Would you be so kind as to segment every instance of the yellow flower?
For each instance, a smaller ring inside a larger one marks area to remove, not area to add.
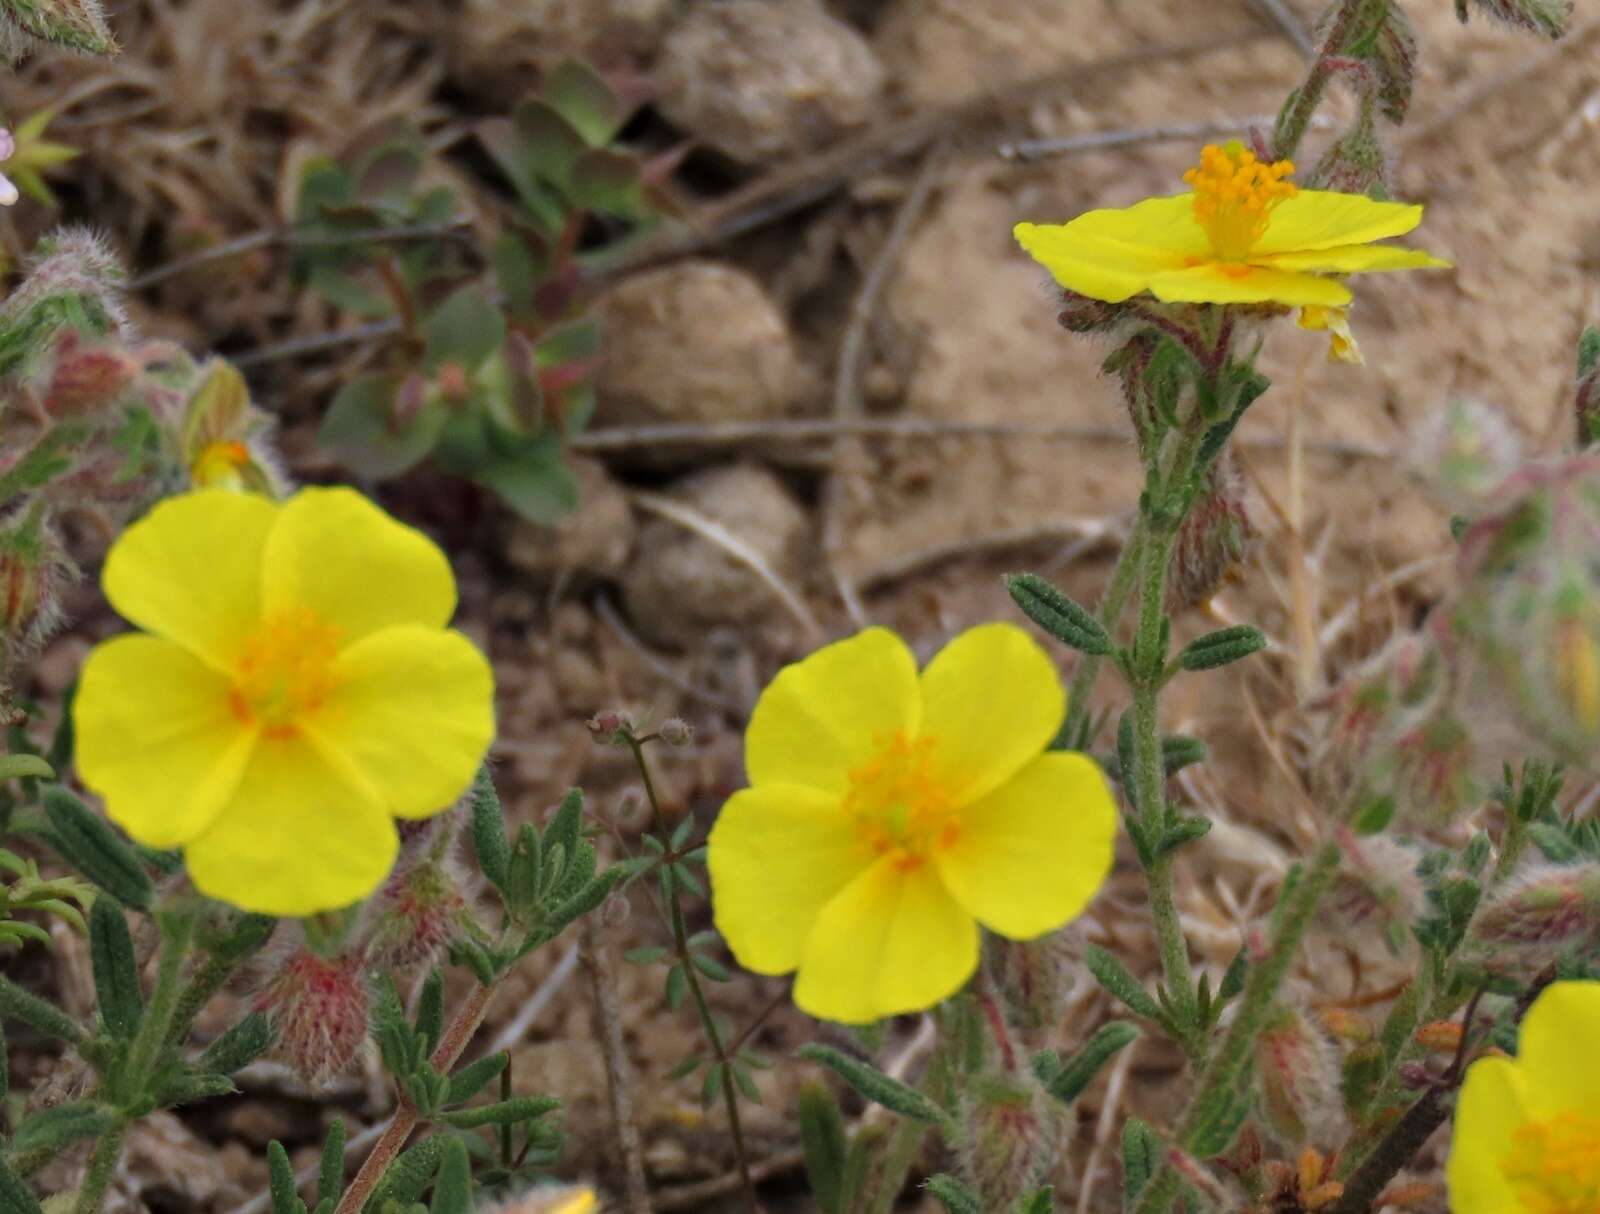
[[[1568,981],[1548,986],[1529,1010],[1521,1026],[1517,1058],[1491,1057],[1476,1061],[1469,1070],[1456,1108],[1453,1138],[1447,1169],[1452,1214],[1591,1214],[1600,1209],[1600,981]]]
[[[1261,303],[1339,308],[1351,302],[1351,292],[1337,276],[1355,272],[1448,266],[1447,262],[1420,251],[1372,243],[1412,231],[1422,219],[1422,206],[1376,201],[1361,195],[1299,189],[1287,179],[1294,167],[1287,160],[1267,165],[1238,144],[1205,147],[1199,166],[1185,174],[1191,193],[1146,200],[1128,208],[1093,210],[1063,225],[1017,224],[1015,239],[1066,288],[1101,301],[1120,302],[1145,291],[1166,302]]]
[[[1111,865],[1117,813],[1096,763],[1077,753],[1045,752],[1065,716],[1065,696],[1054,663],[1026,633],[1006,623],[970,629],[948,644],[919,676],[913,655],[898,635],[877,627],[827,646],[779,673],[757,702],[744,742],[750,785],[727,801],[710,836],[708,857],[716,925],[743,967],[763,975],[798,971],[793,997],[801,1008],[818,1017],[854,1024],[928,1007],[957,992],[976,968],[980,924],[1017,940],[1039,937],[1077,916],[1103,884]]]
[[[300,916],[352,904],[378,887],[398,850],[394,818],[425,819],[450,805],[469,785],[493,734],[492,675],[485,657],[461,634],[446,628],[456,604],[454,579],[444,554],[424,535],[395,521],[354,490],[305,489],[286,502],[220,488],[193,492],[163,501],[119,538],[104,563],[103,589],[118,612],[144,630],[99,644],[84,663],[74,709],[79,773],[129,835],[150,847],[183,847],[190,876],[200,891],[251,911]]]

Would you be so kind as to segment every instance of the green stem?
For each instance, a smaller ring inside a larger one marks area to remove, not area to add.
[[[1139,558],[1145,535],[1144,520],[1140,515],[1125,540],[1096,611],[1097,619],[1113,636],[1137,582],[1141,567]],[[1104,659],[1101,655],[1080,655],[1068,688],[1068,714],[1061,733],[1071,747],[1085,748],[1088,740],[1083,737],[1090,706],[1090,695]]]
[[[119,1123],[99,1138],[92,1151],[83,1182],[79,1189],[73,1208],[74,1214],[98,1214],[106,1192],[115,1174],[126,1132],[126,1124]]]
[[[161,936],[161,948],[155,984],[131,1046],[123,1072],[125,1090],[118,1094],[124,1104],[144,1094],[152,1077],[178,1001],[179,979],[186,958],[194,924],[194,915],[188,911],[157,910],[157,920]]]
[[[1276,159],[1291,159],[1297,152],[1301,142],[1321,102],[1332,74],[1330,60],[1343,44],[1363,0],[1344,0],[1331,22],[1303,83],[1291,96],[1289,102],[1276,124],[1273,152]]]
[[[926,1124],[901,1118],[892,1133],[883,1158],[883,1164],[877,1187],[865,1209],[867,1214],[891,1214],[905,1187],[906,1180],[922,1149],[929,1128]]]
[[[1233,1020],[1206,1068],[1175,1135],[1178,1147],[1189,1152],[1196,1148],[1196,1135],[1223,1096],[1233,1090],[1248,1060],[1250,1049],[1272,1007],[1314,912],[1338,868],[1340,852],[1335,843],[1324,844],[1281,909],[1279,921],[1265,957],[1252,965]],[[1163,1163],[1142,1192],[1133,1214],[1164,1214],[1170,1207],[1181,1180],[1170,1162]]]

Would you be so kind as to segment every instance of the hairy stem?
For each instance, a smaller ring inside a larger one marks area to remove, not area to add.
[[[1363,0],[1343,0],[1331,21],[1303,83],[1291,96],[1275,127],[1273,152],[1275,159],[1291,159],[1297,152],[1301,142],[1323,98],[1327,84],[1332,75],[1332,61],[1345,41]]]
[[[1096,611],[1096,619],[1113,635],[1136,585],[1141,568],[1140,555],[1145,535],[1142,515],[1127,536]],[[1068,690],[1068,714],[1061,733],[1070,747],[1083,748],[1091,739],[1084,737],[1089,710],[1091,693],[1104,659],[1099,655],[1084,654],[1079,656]]]
[[[339,1202],[335,1214],[358,1214],[419,1121],[416,1110],[403,1093],[392,1119]],[[485,1016],[496,986],[478,985],[458,1011],[430,1058],[433,1069],[446,1075],[453,1067]]]
[[[79,1189],[73,1208],[74,1214],[97,1214],[116,1171],[126,1133],[126,1124],[120,1122],[97,1140],[89,1160],[83,1182]]]

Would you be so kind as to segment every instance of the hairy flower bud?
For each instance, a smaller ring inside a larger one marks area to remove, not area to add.
[[[23,282],[0,304],[0,377],[28,373],[55,348],[49,337],[69,330],[89,339],[124,333],[127,323],[121,297],[124,275],[119,262],[100,238],[86,229],[67,229],[40,240]]]
[[[123,347],[110,343],[90,343],[74,330],[65,330],[57,340],[52,365],[42,393],[42,403],[46,412],[55,419],[99,414],[113,405],[139,374],[139,364]]]
[[[1536,863],[1493,893],[1472,922],[1471,939],[1485,953],[1485,963],[1493,970],[1524,973],[1536,970],[1566,948],[1577,943],[1600,941],[1600,864],[1593,861],[1567,866]]]
[[[1299,1010],[1284,1008],[1265,1026],[1254,1042],[1260,1112],[1269,1129],[1286,1145],[1330,1144],[1337,1138],[1341,1120],[1339,1058],[1330,1040]]]
[[[257,996],[254,1007],[268,1016],[277,1032],[277,1053],[306,1081],[316,1086],[346,1069],[368,1034],[369,993],[364,979],[361,951],[353,950],[332,958],[320,957],[301,944],[283,956],[269,974]]]
[[[61,592],[74,578],[77,570],[53,530],[32,510],[21,518],[0,524],[0,674],[20,658],[31,657],[61,623]]]
[[[1388,3],[1383,6],[1383,19],[1373,37],[1369,60],[1376,74],[1378,103],[1385,117],[1397,125],[1404,122],[1413,93],[1417,47],[1416,34],[1402,4]]]
[[[396,969],[431,964],[467,928],[471,917],[469,898],[472,883],[466,870],[451,858],[426,856],[416,863],[397,868],[375,897],[369,946],[371,961]]]
[[[1327,908],[1349,929],[1359,931],[1381,930],[1392,938],[1404,939],[1426,904],[1425,884],[1416,871],[1422,857],[1420,850],[1381,834],[1349,841],[1344,848],[1342,863],[1328,895]]]
[[[1068,997],[1073,987],[1081,944],[1070,929],[1063,929],[1032,940],[1014,941],[998,937],[994,939],[994,979],[1003,1001],[1026,1036],[1037,1045],[1048,1044],[1048,1034],[1060,1024],[1066,1012]]]
[[[1198,605],[1209,599],[1244,559],[1257,534],[1249,514],[1243,480],[1232,452],[1227,450],[1212,464],[1202,491],[1178,532],[1169,568],[1168,608],[1178,612]]]
[[[689,746],[693,739],[693,728],[680,718],[672,717],[662,722],[656,731],[661,741],[670,746],[679,747]]]
[[[1010,1210],[1020,1197],[1040,1186],[1055,1161],[1059,1134],[1058,1117],[1047,1095],[1030,1076],[989,1073],[970,1077],[962,1095],[956,1148],[962,1181],[978,1196],[983,1210]]]
[[[84,53],[98,55],[114,55],[118,48],[100,4],[94,0],[7,0],[0,4],[0,55],[14,60],[31,44],[41,41]]]

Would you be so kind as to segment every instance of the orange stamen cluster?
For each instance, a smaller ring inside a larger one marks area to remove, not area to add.
[[[237,481],[239,471],[251,464],[251,455],[244,443],[237,441],[222,440],[209,443],[195,456],[191,469],[191,477],[196,487],[229,487]]]
[[[951,846],[960,832],[954,808],[935,767],[936,747],[932,738],[911,739],[901,730],[879,741],[872,757],[849,772],[849,787],[844,799],[844,810],[853,817],[866,843],[878,856],[896,855],[901,868],[909,871],[922,865],[934,849]]]
[[[266,620],[242,645],[230,698],[231,709],[243,722],[262,725],[268,737],[292,735],[297,723],[320,707],[334,687],[332,668],[339,646],[339,629],[326,623],[307,607],[292,607]]]
[[[1552,1119],[1527,1123],[1513,1132],[1511,1147],[1501,1165],[1503,1174],[1518,1197],[1521,1209],[1528,1214],[1591,1214],[1600,1208],[1600,1117],[1567,1111]]]
[[[1273,207],[1298,193],[1295,184],[1287,179],[1295,170],[1291,161],[1264,162],[1237,142],[1225,147],[1209,144],[1203,149],[1199,165],[1185,173],[1184,179],[1194,190],[1194,217],[1205,231],[1219,260],[1243,261],[1267,229]]]

